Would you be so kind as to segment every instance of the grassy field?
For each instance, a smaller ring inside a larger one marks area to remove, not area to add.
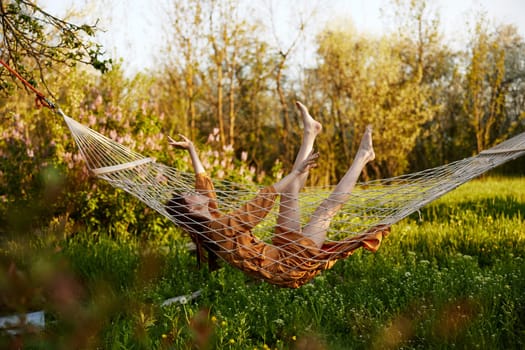
[[[3,334],[0,347],[18,342],[28,348],[57,349],[88,348],[123,349],[399,349],[459,348],[464,349],[525,349],[525,261],[525,178],[488,178],[468,183],[395,226],[377,254],[360,251],[298,290],[282,289],[249,279],[229,266],[212,273],[195,268],[195,258],[183,248],[186,242],[173,241],[168,245],[134,238],[114,239],[101,233],[97,235],[82,233],[66,240],[48,239],[44,232],[40,239],[7,241],[2,248],[2,258],[11,257],[25,273],[20,278],[20,286],[6,289],[12,293],[27,294],[28,308],[42,308],[47,312],[46,327],[42,332],[29,332],[17,339]],[[166,298],[190,294],[198,290],[202,292],[198,298],[164,307],[159,306]]]

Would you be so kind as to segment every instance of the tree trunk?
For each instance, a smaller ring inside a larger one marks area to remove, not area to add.
[[[224,129],[223,108],[223,73],[222,69],[221,62],[217,62],[217,102],[216,106],[217,110],[217,115],[219,126],[220,143],[223,148],[225,147],[225,133]]]

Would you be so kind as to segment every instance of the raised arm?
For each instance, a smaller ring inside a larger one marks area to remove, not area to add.
[[[195,174],[205,173],[204,167],[199,157],[195,147],[192,141],[185,136],[181,134],[179,134],[183,141],[176,141],[168,136],[169,144],[175,147],[180,149],[184,149],[188,151],[190,155]]]
[[[169,137],[168,136],[169,144],[177,148],[186,150],[189,152],[194,170],[195,176],[195,188],[197,192],[208,197],[209,199],[208,208],[213,217],[219,215],[215,190],[212,182],[206,173],[203,165],[199,157],[196,149],[192,141],[182,134],[179,134],[183,141],[176,141]]]

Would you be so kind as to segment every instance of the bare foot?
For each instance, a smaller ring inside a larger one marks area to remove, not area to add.
[[[366,162],[369,162],[375,159],[375,153],[373,148],[372,139],[372,129],[371,125],[368,125],[362,138],[359,148],[358,153],[362,154]]]
[[[318,122],[309,114],[308,110],[301,102],[297,101],[296,105],[300,112],[303,120],[304,130],[304,132],[311,132],[317,135],[317,134],[321,132],[322,128],[322,124]]]

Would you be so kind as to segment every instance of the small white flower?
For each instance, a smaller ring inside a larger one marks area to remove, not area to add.
[[[274,324],[275,323],[280,326],[284,326],[284,320],[283,320],[279,318],[279,319],[274,320]]]

